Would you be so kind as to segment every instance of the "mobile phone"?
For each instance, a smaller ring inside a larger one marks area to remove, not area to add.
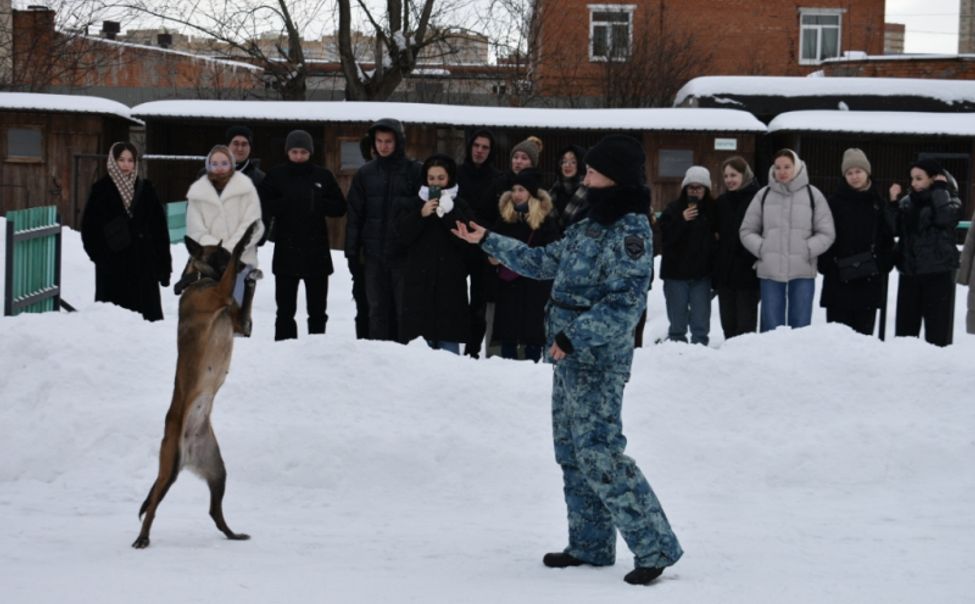
[[[441,187],[434,185],[428,187],[428,199],[439,199],[441,192]]]

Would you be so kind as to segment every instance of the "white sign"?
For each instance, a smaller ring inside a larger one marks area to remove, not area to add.
[[[737,151],[737,139],[733,138],[714,138],[714,150],[719,151]]]

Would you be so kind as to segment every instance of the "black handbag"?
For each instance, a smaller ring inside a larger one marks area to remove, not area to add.
[[[841,282],[846,283],[870,278],[878,276],[880,273],[876,256],[872,250],[836,259],[838,271],[838,275]]]

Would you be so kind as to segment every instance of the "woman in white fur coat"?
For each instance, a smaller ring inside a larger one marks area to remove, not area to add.
[[[258,225],[241,257],[244,267],[238,275],[234,291],[234,298],[240,306],[244,317],[241,335],[250,336],[250,313],[256,282],[262,276],[258,268],[257,245],[264,230],[259,196],[250,178],[235,170],[233,155],[225,145],[217,145],[211,149],[206,160],[206,174],[191,185],[187,194],[188,203],[186,221],[187,235],[201,245],[215,245],[219,243],[230,252],[240,240],[249,226],[256,220]]]

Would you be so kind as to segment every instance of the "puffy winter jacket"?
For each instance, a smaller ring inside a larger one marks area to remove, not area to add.
[[[827,201],[821,192],[809,184],[805,162],[799,161],[795,177],[785,184],[774,180],[773,167],[769,171],[769,185],[757,192],[748,207],[739,232],[742,243],[751,254],[757,257],[756,270],[758,277],[783,282],[799,278],[815,278],[817,274],[817,257],[827,250],[835,239],[834,223]]]
[[[960,199],[947,182],[935,181],[930,188],[919,192],[913,191],[899,200],[897,204],[888,206],[887,216],[891,226],[898,239],[896,252],[897,266],[901,273],[909,275],[919,275],[951,271],[959,266],[959,255],[954,234],[959,220],[961,205]]]

